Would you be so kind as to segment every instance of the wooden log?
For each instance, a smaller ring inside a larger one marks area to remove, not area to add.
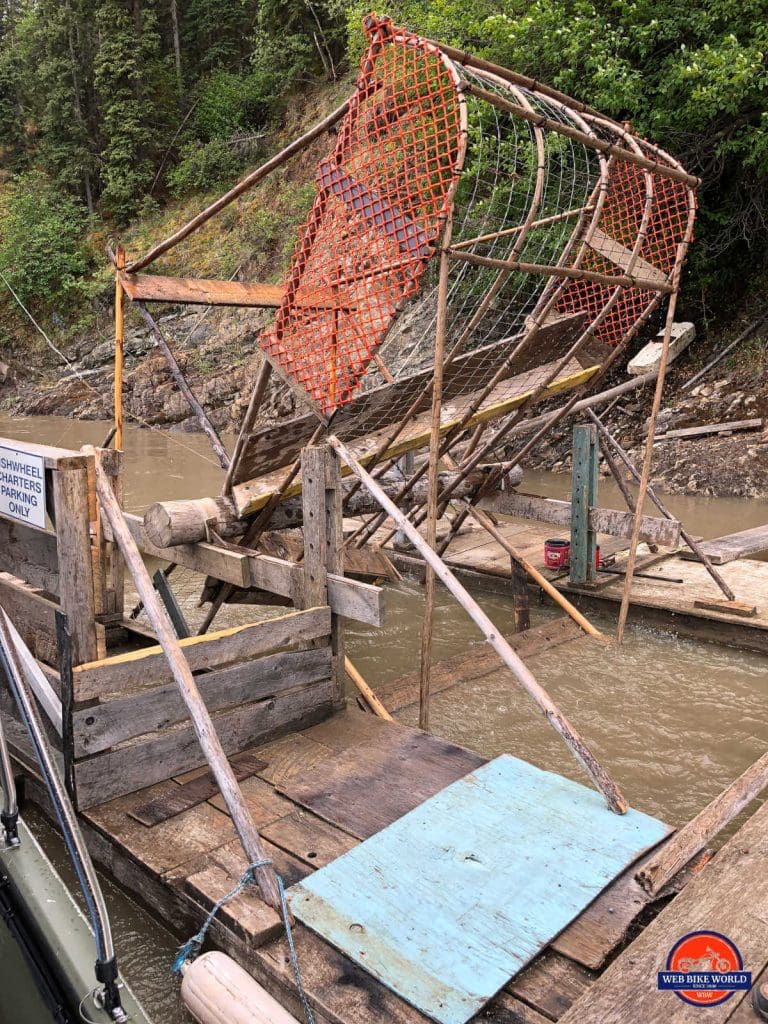
[[[581,738],[483,611],[431,547],[423,539],[420,534],[381,490],[376,483],[338,439],[331,435],[329,442],[361,481],[372,493],[426,561],[430,563],[436,575],[453,595],[483,633],[486,639],[541,710],[549,723],[558,732],[606,800],[609,807],[616,813],[625,813],[629,806],[622,794]]]
[[[356,668],[349,658],[345,658],[344,666],[347,674],[361,693],[368,707],[379,717],[390,722],[394,721],[393,717],[386,708],[383,703]]]
[[[209,540],[211,528],[220,537],[225,539],[240,536],[247,527],[247,521],[241,518],[232,499],[226,495],[213,498],[186,499],[157,502],[150,506],[145,513],[143,523],[148,540],[158,547],[170,547],[180,544],[189,544]],[[269,520],[270,530],[301,527],[304,521],[303,504],[300,495],[286,499],[276,507]],[[367,492],[359,490],[351,494],[354,484],[347,482],[342,486],[346,517],[362,516],[378,511],[378,506]],[[490,463],[477,469],[455,489],[454,494],[458,499],[472,494],[496,466]],[[409,495],[404,505],[423,504],[427,496],[427,481],[420,481]],[[392,497],[402,488],[402,479],[385,478],[380,482],[385,492]],[[440,489],[446,488],[458,477],[458,473],[443,472],[439,474]],[[511,486],[522,480],[522,471],[515,467],[505,476]]]
[[[93,570],[89,532],[90,520],[87,473],[84,467],[76,469],[61,469],[55,472],[53,481],[56,512],[56,533],[60,575],[60,605],[67,619],[72,641],[73,664],[80,664],[95,660],[106,651],[102,626],[97,626],[96,619]],[[101,632],[101,645],[97,632]]]
[[[131,572],[138,591],[170,666],[193,723],[194,733],[216,778],[226,802],[249,862],[262,864],[253,872],[264,900],[277,910],[281,905],[279,889],[274,871],[267,863],[269,858],[249,814],[238,785],[179,643],[167,614],[154,589],[138,549],[125,522],[108,478],[97,460],[96,465],[97,491],[105,516],[109,520],[114,537]]]
[[[480,500],[479,507],[490,512],[551,523],[558,526],[571,527],[571,503],[513,491],[502,491],[497,494]],[[629,539],[631,535],[634,518],[632,513],[590,506],[589,511],[589,528],[595,532]],[[641,516],[640,539],[645,542],[673,548],[680,543],[681,529],[679,521],[672,519]]]
[[[232,627],[200,637],[195,636],[177,642],[191,671],[209,671],[238,660],[256,657],[292,644],[330,635],[330,612],[327,606],[291,613],[258,623]],[[168,664],[162,645],[155,645],[80,666],[74,670],[75,698],[78,703],[107,695],[134,691],[174,680],[174,671]]]
[[[207,708],[212,713],[260,700],[270,699],[289,690],[306,687],[329,680],[332,671],[330,646],[310,650],[282,652],[207,671],[195,678]],[[171,684],[112,699],[103,699],[98,705],[75,708],[73,715],[74,755],[79,758],[106,750],[129,739],[161,731],[186,720],[187,711],[175,685]]]
[[[768,787],[768,752],[748,768],[689,822],[662,845],[660,849],[645,863],[635,877],[649,894],[655,895],[698,853],[703,849],[756,798]]]

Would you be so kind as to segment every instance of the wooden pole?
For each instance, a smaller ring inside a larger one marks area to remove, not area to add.
[[[512,270],[569,280],[583,280],[597,283],[610,287],[634,288],[661,293],[669,293],[673,290],[670,284],[631,275],[608,275],[580,268],[572,268],[556,265],[534,264],[519,261],[511,262],[451,248],[447,254],[454,259],[476,265],[491,268]]]
[[[271,377],[272,366],[267,358],[263,356],[263,362],[244,417],[222,490],[223,495],[229,494],[246,440],[254,425]]]
[[[514,627],[516,633],[525,631],[530,628],[530,598],[528,589],[527,576],[524,569],[518,560],[510,556],[510,576],[512,588]]]
[[[96,485],[100,503],[112,529],[113,536],[131,572],[138,592],[168,662],[182,698],[189,712],[195,732],[227,806],[249,862],[254,863],[270,859],[253,822],[238,785],[168,615],[153,585],[140,553],[126,524],[121,510],[104,469],[96,460]],[[281,904],[278,884],[273,867],[266,865],[255,869],[254,874],[264,900],[279,912]]]
[[[308,146],[318,137],[339,121],[348,112],[350,100],[346,100],[343,104],[298,139],[291,143],[272,158],[244,178],[230,190],[173,234],[155,246],[143,257],[133,263],[127,268],[129,273],[134,273],[146,267],[175,246],[274,170]]]
[[[541,710],[549,723],[561,736],[615,813],[624,814],[628,808],[628,804],[618,788],[578,734],[481,608],[416,529],[352,455],[339,439],[331,435],[329,442],[362,483],[380,503],[382,507],[398,526],[479,628],[489,643]]]
[[[438,493],[440,448],[440,424],[447,316],[448,284],[450,265],[447,253],[452,231],[452,220],[449,215],[446,223],[440,258],[435,342],[434,371],[432,382],[431,426],[428,474],[426,543],[434,550],[437,544]],[[436,580],[434,572],[428,562],[425,575],[425,602],[421,633],[420,658],[420,681],[419,728],[425,731],[429,729],[430,682],[432,638],[434,616]]]
[[[657,894],[679,871],[768,786],[768,753],[766,753],[706,806],[703,810],[661,846],[658,852],[637,872],[636,877],[645,890],[652,895]]]
[[[348,657],[344,658],[344,667],[347,674],[356,686],[362,695],[365,701],[373,712],[379,717],[390,722],[394,721],[393,717]]]
[[[596,533],[589,526],[589,508],[598,505],[597,432],[593,425],[576,424],[573,430],[572,485],[571,516],[570,583],[580,585],[592,582],[595,577],[596,547]]]
[[[141,302],[137,302],[136,305],[154,337],[156,345],[161,351],[174,379],[196,417],[201,428],[208,437],[221,466],[225,470],[229,469],[230,461],[222,443],[199,401],[191,390],[163,334],[154,319]]]
[[[696,555],[704,565],[707,571],[729,601],[735,600],[735,595],[712,563],[706,553],[691,534],[681,524],[680,533],[683,540]],[[589,414],[601,435],[605,437],[613,446],[621,460],[630,472],[635,480],[639,482],[640,476],[628,455],[620,444],[610,433],[596,414],[589,410]],[[674,516],[658,496],[653,487],[649,482],[647,490],[648,495],[664,517],[670,520],[675,520]]]
[[[124,350],[124,293],[120,278],[120,273],[125,267],[125,251],[122,245],[118,245],[116,249],[115,292],[115,342],[114,365],[114,409],[115,447],[118,451],[123,449],[123,406],[122,401]]]
[[[584,617],[552,583],[548,580],[526,559],[520,553],[498,529],[485,512],[472,505],[467,503],[468,514],[472,516],[502,547],[525,571],[566,613],[587,634],[597,639],[606,640],[605,636]]]

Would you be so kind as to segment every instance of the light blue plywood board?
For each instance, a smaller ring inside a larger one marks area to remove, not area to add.
[[[628,865],[671,831],[661,822],[633,809],[622,817],[610,812],[599,793],[505,754],[457,781],[380,832],[293,887],[288,893],[294,915],[414,1006],[441,1024],[463,1024],[565,927]]]

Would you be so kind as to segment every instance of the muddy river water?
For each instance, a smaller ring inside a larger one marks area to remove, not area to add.
[[[759,655],[687,640],[640,626],[631,628],[620,651],[580,642],[542,653],[529,664],[534,673],[584,735],[635,806],[675,824],[683,823],[768,747],[768,715],[765,702],[768,659]],[[432,728],[435,733],[491,756],[508,751],[541,766],[580,779],[570,754],[514,684],[509,673],[500,672],[436,696],[432,704]],[[154,500],[217,494],[223,477],[204,437],[127,428],[126,437],[126,507],[139,512]],[[178,1024],[186,1019],[177,1007],[176,983],[168,972],[177,940],[110,883],[106,882],[122,967],[158,1024]],[[346,628],[347,651],[373,686],[416,668],[422,595],[419,585],[408,581],[388,588],[386,626],[381,630],[350,624]],[[669,495],[667,503],[693,534],[711,537],[762,524],[766,514],[765,502]],[[52,418],[0,420],[0,435],[74,448],[103,440],[109,425]],[[435,621],[435,658],[456,653],[482,641],[473,624],[447,594],[441,594]],[[526,473],[525,490],[565,498],[569,477]],[[508,631],[512,611],[508,599],[477,590],[474,595],[499,627]],[[601,504],[622,509],[622,499],[611,482],[600,480]],[[53,831],[41,823],[47,845],[61,865],[64,861]],[[552,609],[533,607],[533,625],[554,614]],[[415,725],[416,711],[408,708],[398,717]],[[0,935],[0,993],[4,990],[2,942]],[[7,1015],[0,995],[0,1021],[20,1019]],[[595,620],[610,632],[612,622]]]

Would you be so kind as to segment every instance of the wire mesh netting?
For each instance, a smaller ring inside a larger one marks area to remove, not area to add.
[[[472,397],[456,410],[459,419],[489,409],[505,410],[511,398],[529,402],[567,380],[581,380],[574,357],[589,351],[596,366],[610,349],[621,345],[666,293],[692,213],[689,185],[626,161],[626,154],[644,157],[662,167],[679,168],[672,159],[600,116],[573,109],[545,90],[524,88],[489,71],[449,59],[436,45],[392,26],[388,19],[367,20],[371,43],[351,106],[330,156],[318,165],[315,202],[294,254],[281,307],[260,343],[275,365],[306,396],[307,404],[327,417],[346,405],[350,413],[333,424],[340,436],[378,429],[405,414],[433,369],[438,260],[432,260],[448,213],[452,213],[451,268],[448,290],[446,400]],[[396,384],[378,408],[364,397],[394,379]]]

